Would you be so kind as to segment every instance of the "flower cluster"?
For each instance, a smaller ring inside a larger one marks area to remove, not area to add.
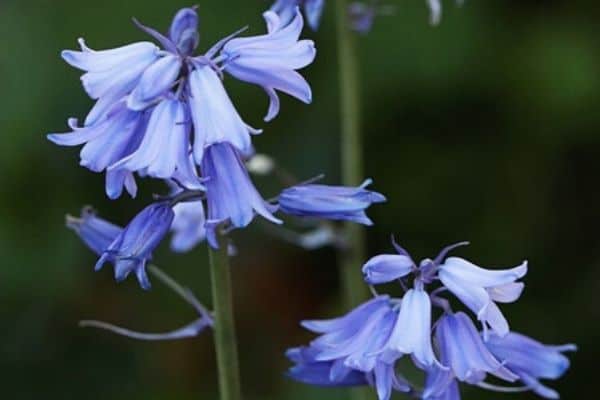
[[[109,50],[94,51],[80,38],[81,51],[63,51],[62,56],[67,63],[85,72],[81,78],[85,91],[96,102],[81,127],[75,118],[68,120],[73,132],[48,135],[51,141],[64,146],[84,145],[81,151],[81,165],[95,172],[106,172],[106,194],[113,199],[119,197],[125,189],[134,197],[137,189],[134,174],[165,180],[174,188],[169,198],[148,207],[117,235],[115,229],[103,229],[112,225],[90,219],[91,225],[99,230],[91,235],[86,223],[79,227],[81,235],[100,256],[97,270],[107,262],[114,263],[116,280],[123,280],[133,271],[143,288],[151,287],[144,269],[152,251],[171,228],[175,233],[171,247],[176,251],[187,251],[206,238],[212,247],[219,247],[217,237],[220,227],[244,228],[258,215],[276,224],[283,222],[273,215],[279,206],[264,200],[250,178],[245,162],[253,153],[251,134],[261,133],[243,121],[222,84],[225,74],[263,88],[270,100],[265,120],[270,121],[278,115],[280,106],[278,92],[284,92],[306,103],[311,103],[311,87],[297,71],[314,61],[316,52],[313,41],[299,39],[303,26],[302,15],[297,7],[289,14],[280,16],[272,11],[264,12],[268,33],[259,36],[239,37],[241,30],[219,41],[203,54],[195,55],[199,42],[199,17],[195,8],[184,8],[177,13],[166,35],[135,21],[138,27],[153,38],[161,47],[149,42],[140,42]],[[377,194],[369,201],[366,189],[314,187],[301,185],[282,192],[281,211],[294,215],[353,220],[363,223],[370,222],[363,212],[370,203],[382,201],[383,197]],[[292,193],[308,191],[300,202]],[[109,236],[112,240],[98,241],[98,231],[104,240]]]
[[[411,394],[415,397],[431,400],[456,400],[460,398],[458,382],[493,390],[531,390],[545,398],[553,399],[558,397],[557,393],[541,384],[540,379],[558,379],[569,368],[569,361],[561,352],[575,350],[575,345],[547,346],[520,334],[512,332],[497,304],[515,302],[520,296],[525,285],[519,281],[527,272],[527,261],[511,269],[493,270],[481,268],[462,258],[446,257],[449,251],[465,243],[447,247],[434,259],[426,259],[417,264],[405,250],[394,243],[398,254],[387,254],[374,257],[363,266],[364,281],[372,286],[397,281],[405,291],[401,298],[378,294],[343,317],[329,320],[303,321],[303,327],[320,335],[307,346],[288,350],[288,356],[295,364],[288,373],[291,378],[305,383],[326,386],[345,386],[370,385],[375,387],[380,400],[388,400],[394,390]],[[407,380],[400,370],[397,362],[410,355],[415,367],[425,372],[426,380],[423,391]],[[466,312],[453,312],[449,300],[443,294],[450,292],[474,313],[482,327],[481,333]],[[508,382],[520,381],[522,386],[508,388],[491,384],[486,381],[487,374]],[[434,323],[434,310],[439,312]]]
[[[106,190],[109,197],[116,198],[121,195],[123,187],[134,197],[136,189],[133,173],[163,179],[174,179],[186,187],[201,188],[203,176],[198,175],[196,167],[203,163],[205,154],[215,144],[226,143],[237,158],[250,154],[252,150],[250,135],[261,132],[246,124],[240,116],[224,88],[222,80],[224,72],[243,81],[261,86],[271,99],[266,121],[274,118],[279,112],[278,90],[307,103],[311,102],[311,88],[296,70],[311,64],[316,54],[314,43],[309,40],[298,40],[304,23],[298,11],[286,25],[273,11],[264,13],[268,31],[265,35],[239,38],[236,33],[218,42],[202,55],[194,55],[199,44],[198,17],[195,8],[185,8],[177,13],[166,36],[137,22],[140,28],[156,40],[162,48],[150,42],[140,42],[109,50],[97,51],[91,49],[80,39],[81,51],[65,51],[61,54],[67,63],[85,72],[81,79],[86,92],[96,103],[81,126],[75,118],[69,119],[71,133],[49,135],[49,139],[60,145],[73,146],[84,144],[81,153],[81,165],[95,172],[106,171]]]
[[[244,29],[227,36],[199,55],[199,18],[196,7],[180,9],[165,35],[136,21],[136,25],[156,42],[139,42],[108,50],[93,50],[80,38],[81,51],[63,51],[63,60],[84,72],[81,78],[84,89],[95,102],[82,124],[75,118],[69,119],[70,132],[47,135],[50,140],[61,146],[82,146],[79,164],[94,172],[105,172],[105,192],[110,199],[119,198],[125,189],[133,198],[137,193],[136,176],[163,179],[170,187],[170,193],[144,208],[124,227],[103,220],[87,207],[79,218],[67,217],[67,224],[99,258],[95,270],[112,263],[117,282],[134,275],[143,289],[151,289],[148,271],[169,286],[194,308],[199,318],[179,329],[159,334],[141,333],[98,321],[84,321],[82,326],[93,326],[142,340],[163,340],[193,337],[214,324],[213,317],[186,288],[182,287],[150,263],[159,244],[171,232],[171,250],[182,253],[205,241],[214,248],[220,247],[219,234],[250,225],[257,214],[274,224],[283,224],[277,212],[295,217],[373,225],[365,211],[373,204],[387,201],[382,194],[368,189],[370,178],[358,187],[333,186],[306,182],[283,189],[277,197],[266,201],[252,182],[249,169],[267,173],[275,168],[273,161],[264,157],[253,163],[254,149],[251,136],[263,132],[248,125],[239,114],[223,83],[226,76],[261,87],[270,99],[264,122],[272,121],[280,112],[280,91],[308,104],[312,101],[311,87],[298,71],[313,63],[316,53],[313,41],[300,39],[305,15],[311,28],[317,30],[325,0],[277,0],[265,14],[267,34],[241,37]],[[408,252],[394,242],[397,254],[377,255],[363,266],[364,281],[372,288],[374,297],[339,319],[304,321],[302,326],[320,336],[307,346],[290,349],[286,354],[294,364],[288,376],[305,383],[326,386],[349,386],[370,385],[376,389],[379,400],[389,400],[394,390],[427,400],[459,400],[459,382],[497,391],[532,391],[544,398],[557,399],[559,393],[541,383],[542,379],[559,379],[569,368],[569,359],[562,353],[576,350],[575,345],[549,346],[512,331],[498,304],[516,302],[525,288],[520,279],[527,274],[527,261],[514,268],[499,270],[484,269],[464,259],[447,255],[463,242],[444,248],[437,257],[416,263]],[[386,13],[377,0],[352,3],[348,9],[351,28],[362,33],[370,30],[375,16]],[[298,241],[308,249],[324,243],[343,243],[334,223],[327,223],[327,229],[316,231]],[[424,385],[416,385],[405,377],[399,361],[409,359],[426,376]],[[373,286],[398,282],[404,293],[400,298],[378,293]],[[440,21],[441,0],[428,0],[433,24]],[[475,316],[482,330],[466,312],[452,310],[450,293]],[[498,386],[487,381],[488,375],[510,383],[520,382],[521,386]]]

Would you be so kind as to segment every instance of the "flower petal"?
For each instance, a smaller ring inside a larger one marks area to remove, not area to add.
[[[177,56],[169,55],[160,59],[154,63],[144,71],[139,82],[134,90],[129,96],[127,102],[128,107],[133,110],[141,110],[147,107],[154,99],[170,89],[179,75],[181,67],[181,59]]]
[[[369,284],[380,284],[390,282],[408,275],[414,267],[413,261],[408,257],[404,255],[386,255],[379,255],[372,258],[363,266],[362,270],[365,282]]]
[[[206,147],[218,142],[228,142],[242,152],[249,151],[251,147],[250,135],[248,127],[243,121],[229,98],[217,74],[210,67],[204,66],[198,68],[191,72],[189,78],[190,98],[190,107],[195,129],[194,154],[197,163],[201,162]]]

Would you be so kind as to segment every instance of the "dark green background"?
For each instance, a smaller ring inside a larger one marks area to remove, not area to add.
[[[390,201],[369,211],[377,225],[368,234],[370,255],[390,251],[389,234],[393,233],[418,258],[434,255],[442,245],[466,239],[473,245],[456,252],[484,266],[513,266],[525,258],[531,261],[525,294],[518,304],[503,306],[513,328],[549,342],[573,341],[581,345],[568,375],[555,385],[566,399],[595,397],[599,331],[597,297],[600,287],[598,157],[600,153],[600,10],[592,0],[504,0],[470,1],[460,10],[447,0],[442,25],[430,28],[424,0],[388,1],[398,6],[396,16],[378,19],[373,32],[360,40],[363,84],[366,172]],[[77,320],[91,317],[121,323],[134,328],[160,331],[181,325],[195,317],[188,308],[156,282],[153,292],[143,293],[132,279],[117,286],[108,269],[93,273],[94,257],[63,224],[64,213],[76,213],[83,204],[94,204],[103,215],[123,224],[163,186],[144,180],[139,198],[108,202],[103,193],[103,177],[78,167],[78,149],[58,148],[45,139],[46,132],[66,130],[67,116],[84,116],[91,104],[79,85],[79,73],[60,60],[59,50],[76,47],[76,38],[84,35],[91,47],[104,49],[147,38],[129,23],[132,16],[165,31],[174,12],[188,2],[151,0],[4,0],[0,2],[0,132],[2,139],[0,163],[0,317],[0,394],[6,399],[216,399],[215,359],[210,332],[195,340],[156,344],[138,343],[102,332],[77,328]],[[344,391],[310,388],[285,380],[284,348],[306,342],[310,337],[297,326],[300,319],[335,315],[339,292],[333,251],[326,249],[310,253],[280,243],[255,227],[235,235],[241,252],[233,263],[244,390],[247,399],[346,399]],[[313,87],[314,102],[310,107],[285,97],[280,118],[266,126],[261,120],[268,101],[260,89],[228,79],[226,84],[240,112],[252,125],[265,127],[265,133],[254,141],[259,150],[271,154],[302,178],[325,172],[331,184],[339,180],[337,68],[331,0],[319,33],[306,33],[317,42],[318,60],[304,72]],[[200,0],[202,48],[248,23],[252,33],[263,32],[260,14],[269,2],[258,0]],[[164,245],[155,257],[157,263],[194,289],[202,300],[210,301],[205,248],[184,256],[172,255]],[[504,395],[472,390],[464,392],[464,399],[534,399],[533,395]],[[264,179],[258,181],[267,198],[276,193],[276,185]]]

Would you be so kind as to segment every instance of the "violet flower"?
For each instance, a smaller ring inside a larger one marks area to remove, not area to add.
[[[511,332],[502,338],[492,333],[485,343],[490,352],[496,357],[528,387],[541,397],[548,399],[556,399],[560,397],[557,392],[541,383],[539,379],[550,379],[555,380],[563,376],[570,366],[570,361],[562,352],[577,351],[577,346],[573,344],[559,345],[545,345],[524,335],[515,332]]]
[[[382,194],[365,189],[373,182],[369,179],[358,187],[331,186],[318,184],[301,184],[283,190],[279,197],[279,203],[280,209],[283,213],[295,216],[335,220],[344,220],[371,226],[372,222],[367,216],[365,211],[371,204],[385,202],[386,198]]]
[[[276,90],[282,91],[307,104],[312,101],[311,89],[307,82],[296,70],[305,67],[313,62],[316,52],[313,41],[309,40],[299,40],[303,25],[303,18],[297,9],[296,14],[289,24],[285,25],[277,14],[271,11],[265,12],[264,17],[267,24],[268,34],[254,37],[232,39],[223,46],[222,54],[225,58],[224,71],[240,80],[259,85],[265,90],[270,99],[270,105],[265,121],[270,121],[279,113],[280,103]]]
[[[500,270],[489,270],[481,268],[461,258],[455,257],[449,257],[439,268],[439,278],[446,287],[468,307],[477,314],[477,318],[483,323],[484,328],[487,332],[488,325],[498,334],[502,336],[510,332],[508,323],[495,302],[510,303],[516,301],[520,296],[524,288],[524,284],[516,281],[527,274],[527,261],[512,269]]]
[[[81,212],[81,217],[78,218],[67,215],[66,222],[67,227],[73,230],[81,239],[96,255],[100,256],[123,231],[122,227],[113,224],[97,216],[94,210],[90,207],[85,207]]]
[[[212,247],[218,248],[217,229],[220,225],[227,222],[236,228],[243,228],[250,224],[256,213],[270,221],[277,224],[282,222],[271,214],[278,208],[266,202],[255,188],[249,176],[238,150],[228,143],[217,143],[207,148],[201,167],[203,175],[206,179],[207,215],[206,229],[208,241]]]
[[[446,355],[446,360],[454,375],[458,380],[472,384],[476,384],[484,380],[487,373],[509,382],[517,381],[518,377],[509,370],[497,359],[488,350],[470,318],[465,314],[461,312],[455,314],[447,313],[440,318],[436,330],[436,339],[442,353]]]
[[[508,333],[501,337],[489,317],[481,320],[495,328],[490,334],[481,334],[467,314],[453,311],[450,300],[445,295],[453,294],[482,318],[481,310],[466,300],[470,299],[465,293],[483,293],[489,301],[487,308],[495,301],[514,301],[521,293],[524,284],[514,281],[526,274],[526,265],[504,271],[491,271],[476,267],[462,259],[445,258],[450,251],[468,243],[464,242],[445,247],[433,260],[427,258],[416,264],[406,250],[393,242],[398,254],[386,254],[373,257],[363,267],[365,281],[371,285],[397,282],[404,293],[400,299],[379,293],[371,286],[373,297],[344,316],[330,320],[304,321],[301,326],[320,335],[307,346],[293,350],[292,360],[295,364],[289,374],[292,378],[305,383],[326,386],[342,386],[366,383],[375,388],[379,400],[388,400],[395,389],[426,400],[460,400],[459,382],[498,392],[518,392],[532,390],[546,398],[556,398],[556,393],[540,383],[539,379],[555,379],[563,375],[570,362],[560,352],[574,350],[574,345],[556,346],[545,346],[521,335]],[[408,355],[415,367],[425,372],[425,385],[411,382],[397,372],[396,365]],[[525,386],[498,386],[485,381],[488,374],[508,382],[522,381]],[[441,310],[441,317],[434,321],[433,306]]]
[[[142,288],[148,290],[151,286],[145,269],[147,261],[151,258],[151,254],[168,232],[174,217],[170,203],[162,202],[153,204],[147,207],[135,217],[103,252],[94,269],[100,270],[107,261],[114,264],[115,280],[121,281],[127,278],[133,271],[136,276]]]

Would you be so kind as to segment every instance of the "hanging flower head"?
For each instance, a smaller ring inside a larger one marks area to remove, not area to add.
[[[460,400],[459,383],[474,385],[490,390],[507,391],[531,390],[547,398],[552,392],[539,383],[540,378],[557,379],[568,369],[568,360],[559,352],[573,349],[572,345],[553,347],[546,347],[532,340],[510,333],[499,334],[495,329],[491,337],[478,331],[468,314],[453,311],[449,300],[441,294],[449,291],[461,299],[461,289],[472,292],[474,283],[486,290],[502,292],[501,288],[509,291],[503,299],[516,300],[523,288],[521,283],[517,291],[514,280],[525,275],[526,269],[498,271],[458,267],[453,273],[463,279],[457,279],[454,286],[448,287],[443,275],[452,268],[453,258],[445,258],[451,250],[466,243],[445,247],[436,258],[415,263],[409,253],[394,242],[397,254],[377,255],[363,266],[365,281],[371,285],[398,282],[404,293],[401,298],[378,294],[373,287],[374,298],[364,303],[343,317],[321,321],[306,321],[302,323],[305,328],[320,335],[307,346],[292,350],[294,366],[289,373],[289,377],[305,383],[329,386],[368,385],[375,387],[379,400],[388,400],[394,390],[418,395],[425,400]],[[410,356],[416,368],[426,371],[424,390],[400,374],[395,365],[406,356]],[[488,374],[510,383],[520,380],[525,387],[502,387],[485,382]],[[502,296],[494,294],[496,302]],[[483,276],[487,282],[480,282]]]
[[[81,79],[87,94],[97,102],[80,127],[76,119],[69,119],[70,133],[49,135],[49,139],[60,145],[71,146],[84,145],[81,154],[81,165],[95,172],[107,171],[106,191],[110,198],[120,197],[123,187],[133,196],[137,193],[133,173],[163,179],[176,178],[188,187],[197,187],[201,184],[196,167],[201,163],[206,148],[215,143],[227,142],[245,154],[252,150],[250,135],[261,132],[247,125],[236,110],[223,85],[223,72],[240,79],[263,87],[271,99],[267,120],[274,118],[280,109],[276,90],[287,93],[307,103],[311,101],[310,87],[296,70],[309,65],[316,56],[313,41],[298,40],[303,24],[301,14],[295,13],[292,24],[284,25],[275,13],[265,12],[268,28],[268,35],[235,38],[241,31],[225,38],[200,55],[195,54],[199,45],[198,16],[196,8],[184,8],[177,13],[166,36],[136,21],[137,26],[154,39],[160,47],[151,42],[139,42],[114,49],[98,51],[90,49],[80,38],[81,51],[66,50],[62,53],[63,59],[71,65],[85,72]]]

